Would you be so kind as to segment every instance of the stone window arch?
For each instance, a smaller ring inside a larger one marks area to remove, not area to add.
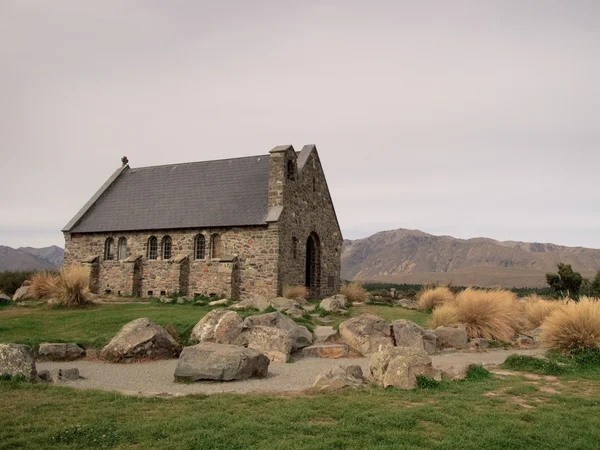
[[[109,261],[115,259],[115,247],[114,240],[112,237],[108,237],[110,238],[106,239],[105,244],[104,259]]]
[[[210,248],[210,257],[213,259],[222,257],[221,256],[221,238],[219,234],[216,233],[211,235]]]
[[[171,259],[172,255],[172,241],[171,237],[167,235],[163,237],[161,244],[161,256],[163,260],[167,260]]]
[[[127,240],[125,237],[121,237],[118,242],[117,259],[120,260],[125,260],[127,257]]]
[[[154,235],[149,238],[148,245],[148,259],[152,260],[156,260],[158,255],[158,248],[157,239]]]
[[[206,242],[205,238],[203,234],[198,234],[195,238],[194,251],[195,259],[198,260],[202,260],[206,258]]]

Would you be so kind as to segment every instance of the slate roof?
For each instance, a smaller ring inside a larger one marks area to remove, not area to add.
[[[260,225],[267,224],[268,207],[269,155],[247,157],[139,168],[124,167],[116,171],[102,187],[63,230],[75,233],[125,231]]]

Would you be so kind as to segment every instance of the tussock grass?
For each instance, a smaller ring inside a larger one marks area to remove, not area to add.
[[[428,322],[428,326],[434,329],[441,326],[455,326],[460,324],[457,307],[453,304],[444,304],[439,306],[432,311],[432,315]]]
[[[56,293],[57,285],[59,274],[55,272],[49,272],[45,271],[43,272],[37,272],[31,279],[31,283],[30,287],[31,293],[34,298],[41,299],[47,299],[52,297]]]
[[[567,302],[560,308],[549,314],[541,325],[540,341],[545,346],[563,353],[579,353],[592,350],[600,349],[600,300],[583,297],[577,302]]]
[[[364,302],[367,296],[367,292],[361,284],[357,282],[353,282],[349,283],[344,283],[340,290],[340,294],[345,295],[349,301],[354,302]]]
[[[418,299],[420,309],[430,311],[446,303],[450,303],[454,301],[455,297],[451,290],[446,287],[435,287],[437,288],[427,289],[421,292]]]
[[[56,288],[53,297],[58,299],[60,305],[69,307],[85,305],[88,301],[87,297],[89,281],[87,268],[77,266],[71,266],[62,269],[56,283]]]
[[[296,300],[301,299],[305,299],[309,296],[309,292],[308,288],[304,286],[299,285],[297,286],[284,286],[282,294],[284,298]]]
[[[522,303],[526,328],[530,330],[535,329],[542,325],[543,322],[548,315],[554,311],[564,306],[565,302],[554,300],[546,300],[535,295],[533,295],[526,298],[524,302]]]
[[[521,309],[514,293],[504,290],[485,291],[469,288],[457,295],[455,304],[457,309],[459,322],[464,325],[470,338],[483,338],[505,342],[511,342],[517,331],[522,326],[523,320]]]

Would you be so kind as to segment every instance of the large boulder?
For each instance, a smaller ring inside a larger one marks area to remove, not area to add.
[[[288,332],[278,328],[260,325],[257,325],[250,328],[244,329],[236,341],[236,344],[256,350],[266,355],[272,362],[288,362],[292,348],[292,338]]]
[[[346,358],[349,354],[349,350],[347,345],[341,344],[317,344],[307,347],[303,348],[301,354],[306,357],[314,357],[331,359]]]
[[[39,347],[37,360],[42,361],[71,361],[79,359],[86,355],[86,351],[74,343],[42,343]]]
[[[203,342],[194,346],[185,347],[180,355],[174,376],[177,381],[185,381],[214,380],[219,381],[242,380],[253,376],[262,377],[267,376],[270,360],[263,354],[254,350],[232,345],[207,342]]]
[[[313,341],[312,333],[304,326],[299,325],[292,319],[278,312],[274,312],[265,314],[250,316],[243,321],[243,328],[250,328],[259,325],[277,328],[287,332],[292,337],[292,350],[297,350],[311,345]]]
[[[399,347],[412,347],[424,350],[430,354],[436,353],[438,345],[437,346],[438,337],[433,333],[426,330],[413,322],[406,320],[401,319],[391,322],[391,328],[392,334],[394,338],[395,345]]]
[[[114,362],[130,362],[142,359],[167,359],[176,358],[179,354],[181,347],[168,332],[161,327],[157,325],[148,318],[140,318],[128,323],[122,327],[118,333],[101,351],[100,356],[105,359]]]
[[[467,331],[463,328],[448,327],[442,326],[437,328],[433,332],[438,338],[438,342],[441,347],[446,348],[466,348],[468,341]]]
[[[433,374],[432,362],[431,358],[424,350],[411,347],[389,347],[372,354],[370,360],[370,371],[372,379],[378,384],[383,387],[393,386],[399,389],[412,389],[416,387],[416,377],[420,375],[432,378]]]
[[[0,305],[3,305],[8,304],[11,302],[11,298],[7,295],[0,291]]]
[[[332,312],[339,312],[345,310],[348,306],[348,301],[346,295],[338,294],[331,297],[325,299],[321,301],[320,305],[320,309],[325,311]]]
[[[214,342],[227,344],[231,344],[235,342],[242,330],[242,319],[236,312],[220,309],[211,311],[196,324],[192,331],[190,339],[190,343],[207,342]]]
[[[339,390],[347,387],[354,388],[360,387],[366,384],[363,375],[361,367],[357,365],[346,366],[348,367],[339,366],[324,374],[318,375],[313,385],[312,390],[319,391],[328,391]]]
[[[30,284],[24,284],[28,282],[25,282],[21,287],[16,290],[13,296],[13,301],[17,301],[24,300],[32,298],[31,293]]]
[[[0,344],[0,375],[7,374],[13,376],[23,376],[29,381],[35,381],[37,378],[37,373],[34,354],[31,348],[27,345],[13,344]]]
[[[390,334],[390,328],[384,319],[371,314],[363,314],[343,322],[339,325],[339,333],[342,341],[352,349],[365,355],[378,351],[380,346],[394,346]]]

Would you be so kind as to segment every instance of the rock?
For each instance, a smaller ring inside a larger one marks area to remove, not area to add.
[[[236,344],[259,351],[268,357],[272,362],[288,362],[292,348],[292,338],[288,332],[278,328],[260,325],[256,325],[251,328],[244,329],[236,341]]]
[[[177,357],[181,347],[168,332],[161,327],[157,325],[148,318],[140,318],[128,323],[122,327],[118,333],[101,351],[100,356],[105,359],[114,362],[128,362],[141,359],[168,359]]]
[[[485,349],[489,347],[489,342],[487,339],[483,338],[474,338],[476,339],[471,339],[469,342],[469,346],[470,348],[479,349]]]
[[[292,339],[292,349],[297,350],[312,344],[313,340],[312,333],[304,326],[299,325],[290,318],[278,312],[274,312],[265,314],[250,316],[245,319],[243,323],[243,328],[250,328],[259,325],[277,328],[288,332]]]
[[[314,334],[315,338],[314,343],[325,343],[331,338],[337,335],[337,331],[331,326],[316,326],[314,330]]]
[[[186,302],[186,300],[182,297],[178,297],[176,301],[177,304],[185,304]]]
[[[86,355],[86,351],[74,343],[42,343],[39,347],[37,360],[42,361],[71,361],[79,359]]]
[[[230,301],[227,299],[220,299],[222,300],[217,300],[209,302],[208,305],[210,306],[214,306],[225,305]]]
[[[13,301],[17,301],[24,300],[32,298],[30,294],[30,285],[24,282],[22,286],[16,290],[16,291],[13,296]]]
[[[430,356],[423,350],[410,347],[386,347],[371,355],[370,362],[370,370],[372,378],[377,384],[384,387],[393,386],[399,389],[412,389],[416,387],[416,377],[420,375],[432,378],[433,374],[432,361]]]
[[[433,332],[438,338],[439,345],[443,348],[466,348],[468,340],[466,330],[463,328],[448,327],[442,326],[437,328]]]
[[[59,369],[58,374],[58,381],[75,381],[81,378],[79,370],[76,368],[72,368],[68,369]]]
[[[390,329],[385,320],[377,316],[370,314],[363,314],[343,322],[339,325],[339,331],[342,341],[352,349],[365,355],[378,351],[380,346],[392,346],[393,344],[390,334]]]
[[[253,376],[264,377],[268,374],[269,359],[263,354],[254,350],[233,345],[205,342],[193,346],[184,348],[179,358],[175,373],[175,380],[182,381],[215,380],[219,381],[242,380]]]
[[[37,373],[34,354],[30,346],[17,344],[0,344],[0,375],[7,374],[13,376],[23,376],[29,381],[35,381],[37,377]]]
[[[348,301],[345,295],[338,294],[331,297],[325,299],[321,301],[320,305],[320,309],[325,311],[332,312],[338,312],[347,308],[348,306]]]
[[[304,317],[304,311],[303,311],[298,308],[290,308],[292,309],[284,310],[285,314],[293,318],[300,319]]]
[[[331,391],[338,390],[349,387],[352,388],[358,388],[365,385],[365,379],[364,379],[361,367],[356,365],[346,367],[340,366],[333,369],[327,373],[317,376],[313,385],[312,390],[317,391]]]
[[[278,311],[282,311],[298,307],[299,303],[292,299],[288,299],[283,297],[279,297],[270,300],[271,306]]]
[[[0,292],[0,305],[4,305],[12,303],[11,302],[11,298],[7,295],[2,292]]]
[[[312,304],[305,304],[307,305],[303,305],[303,307],[304,311],[309,312],[309,313],[314,311],[316,308],[316,306]]]
[[[158,300],[162,303],[169,304],[174,302],[174,299],[170,297],[163,296]]]
[[[332,359],[344,358],[348,357],[349,353],[348,345],[341,344],[316,344],[302,349],[301,355],[307,357],[314,357]]]
[[[271,305],[270,301],[264,296],[260,296],[250,299],[246,299],[229,307],[234,310],[243,309],[253,309],[257,310],[261,312],[269,308]]]
[[[530,335],[533,341],[533,342],[537,344],[539,342],[541,334],[541,327],[538,327],[530,332]]]
[[[48,383],[52,383],[53,379],[51,374],[49,370],[42,370],[37,373],[38,380],[39,382]]]
[[[523,348],[527,348],[535,346],[535,342],[532,338],[527,336],[522,335],[517,338],[516,343],[519,347]]]
[[[441,380],[435,377],[438,381],[445,380],[451,381],[460,380],[466,378],[470,368],[476,364],[470,363],[460,364],[452,365],[439,369]]]
[[[242,330],[242,320],[236,312],[222,309],[217,309],[211,311],[199,321],[193,329],[190,339],[190,343],[205,342],[214,342],[228,344],[233,344],[238,337]]]
[[[414,310],[419,309],[418,303],[416,300],[412,300],[404,298],[397,300],[393,303],[397,306],[403,307],[407,309],[412,309]]]
[[[391,330],[396,346],[401,347],[412,347],[424,350],[429,354],[435,353],[438,349],[438,337],[433,333],[410,321],[401,319],[400,320],[396,320],[391,323]]]

